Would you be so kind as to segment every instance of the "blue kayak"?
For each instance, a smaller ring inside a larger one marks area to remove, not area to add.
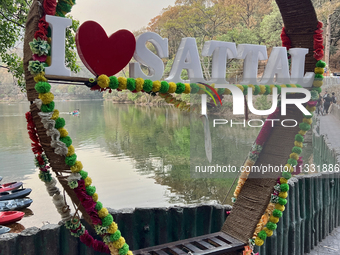
[[[23,209],[28,207],[32,204],[33,200],[29,198],[20,198],[22,199],[17,199],[0,201],[0,212],[3,211],[14,211]]]
[[[0,195],[0,201],[16,199],[23,198],[27,196],[31,193],[32,189],[28,189],[30,188],[26,189],[19,189],[5,192],[1,192]]]

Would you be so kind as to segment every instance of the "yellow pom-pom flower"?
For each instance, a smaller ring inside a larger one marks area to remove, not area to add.
[[[198,92],[197,94],[204,94],[207,92],[203,91],[206,89],[204,85],[200,84],[196,84],[200,87],[198,88],[201,88]]]
[[[324,74],[324,68],[318,67],[317,66],[314,70],[315,74]]]
[[[259,85],[260,89],[259,95],[260,94],[261,95],[265,93],[266,91],[266,87],[263,85]]]
[[[275,209],[280,210],[282,213],[285,209],[285,206],[284,205],[276,204]]]
[[[128,251],[127,255],[133,255],[132,251]]]
[[[225,95],[230,95],[231,93],[231,91],[230,90],[226,88],[224,92]]]
[[[282,177],[280,179],[280,183],[283,184],[289,183],[288,182],[288,180],[286,178]]]
[[[244,87],[242,85],[238,84],[239,85],[235,85],[243,92],[244,91]]]
[[[118,225],[114,222],[113,221],[107,230],[108,233],[110,234],[114,234],[118,229]]]
[[[307,131],[301,130],[300,129],[299,134],[303,136],[306,135]]]
[[[299,155],[296,153],[291,153],[290,156],[291,160],[292,159],[298,160],[299,159]]]
[[[279,195],[279,197],[284,198],[284,199],[288,197],[288,193],[286,192],[280,192]]]
[[[58,130],[60,134],[60,137],[64,137],[68,136],[68,131],[64,128],[59,128]]]
[[[40,73],[34,77],[34,81],[37,82],[43,81],[41,82],[47,82],[47,79],[45,78],[45,74],[46,73],[42,72]]]
[[[284,168],[284,171],[293,172],[294,170],[295,169],[291,166],[293,165],[287,164],[286,164]]]
[[[255,245],[258,246],[262,246],[264,243],[264,241],[258,237],[256,237],[255,240]]]
[[[323,85],[323,81],[319,80],[314,80],[313,83],[313,87],[321,87]]]
[[[169,82],[169,88],[168,93],[174,93],[176,91],[177,87],[176,83],[172,82]]]
[[[270,85],[270,92],[271,90],[270,94],[271,96],[273,92],[273,88],[275,88],[275,85]]]
[[[312,123],[312,119],[303,118],[303,122],[308,124],[311,125]]]
[[[281,88],[285,88],[288,87],[284,84],[283,84],[279,86],[281,86]]]
[[[53,112],[51,119],[56,120],[59,116],[59,112],[56,108]]]
[[[155,81],[154,80],[153,85],[152,91],[154,92],[158,92],[160,90],[161,86],[161,82],[159,81]]]
[[[74,154],[75,153],[75,149],[73,145],[70,145],[68,148],[68,152],[66,156],[68,156],[68,157]]]
[[[102,88],[106,88],[109,87],[110,80],[108,76],[104,75],[100,75],[97,80],[97,84]]]
[[[51,46],[52,40],[52,39],[53,38],[49,37],[48,36],[47,41]]]
[[[295,140],[294,145],[298,147],[303,148],[303,143],[301,142],[296,141]]]
[[[267,236],[267,237],[271,237],[273,235],[273,231],[268,229],[266,226],[263,230],[266,232]]]
[[[127,79],[124,77],[119,77],[118,80],[119,84],[118,88],[122,90],[128,89],[127,88]]]
[[[43,104],[46,104],[44,105],[51,103],[54,99],[54,95],[50,92],[46,93],[40,93],[39,95],[39,99],[41,99]]]
[[[118,249],[122,248],[125,243],[125,241],[124,237],[120,237],[118,240],[112,243],[115,248]]]
[[[143,89],[144,81],[142,78],[136,78],[135,81],[136,87],[136,91],[139,92]]]
[[[269,221],[276,224],[279,222],[279,218],[278,217],[270,216],[270,217]]]
[[[108,211],[104,206],[99,212],[98,210],[98,214],[99,218],[103,219],[104,218],[108,215]]]
[[[290,84],[291,87],[296,88],[297,87],[296,84]]]
[[[86,187],[90,186],[92,183],[92,179],[90,177],[86,177],[84,180],[85,184]]]
[[[83,166],[81,162],[80,161],[76,161],[75,165],[74,165],[70,168],[73,173],[77,173],[81,171],[83,168]]]
[[[98,201],[98,194],[96,193],[94,193],[92,197],[93,201],[96,202]]]
[[[255,86],[253,84],[249,84],[248,87],[248,88],[251,87],[252,89],[253,94],[255,90]]]
[[[189,94],[191,92],[191,88],[189,83],[185,83],[185,89],[183,93],[185,94]]]

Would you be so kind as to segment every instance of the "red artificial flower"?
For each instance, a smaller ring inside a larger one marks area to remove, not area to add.
[[[319,29],[323,27],[323,23],[320,21],[318,21],[317,29],[318,28]]]
[[[320,50],[315,50],[314,53],[313,57],[317,60],[319,61],[320,60],[323,58],[324,54],[323,50],[319,49]]]
[[[56,12],[57,1],[55,0],[51,0],[47,1],[44,1],[43,6],[43,8],[46,14],[49,15],[54,16]]]
[[[36,39],[40,38],[41,40],[45,40],[46,41],[47,40],[47,36],[46,35],[43,31],[39,30],[35,32],[34,37]]]

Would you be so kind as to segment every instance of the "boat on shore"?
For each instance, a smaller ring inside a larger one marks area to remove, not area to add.
[[[15,199],[11,200],[0,201],[0,212],[5,211],[21,210],[26,208],[30,206],[32,204],[33,200],[29,198],[23,198],[19,199]]]
[[[1,192],[0,195],[0,201],[16,199],[23,198],[27,196],[31,193],[32,189],[28,189],[30,188],[26,189],[19,189],[5,192]]]
[[[8,224],[13,223],[19,221],[23,218],[25,214],[24,212],[14,211],[10,211],[6,212],[0,212],[0,224]]]
[[[9,191],[16,190],[22,187],[23,183],[21,182],[13,182],[4,184],[1,185],[0,183],[0,193]]]

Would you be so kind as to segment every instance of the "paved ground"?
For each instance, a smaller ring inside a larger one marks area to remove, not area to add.
[[[334,148],[340,148],[340,121],[331,114],[324,116],[320,116],[320,134],[326,134],[330,142]],[[340,255],[340,227],[339,227],[335,229],[334,228],[333,232],[316,247],[312,251],[309,255]]]

